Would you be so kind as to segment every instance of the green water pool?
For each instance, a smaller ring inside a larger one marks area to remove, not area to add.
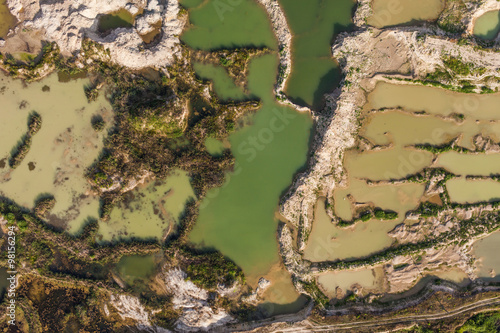
[[[292,52],[293,68],[286,87],[285,92],[295,103],[317,109],[321,108],[323,95],[335,89],[340,80],[340,71],[336,62],[332,57],[331,46],[334,37],[340,32],[352,29],[352,13],[355,3],[351,0],[311,0],[307,1],[299,0],[278,0],[286,16],[293,35],[292,44]]]
[[[474,35],[483,39],[490,40],[495,38],[498,34],[500,30],[500,11],[489,11],[475,20],[473,31]]]
[[[236,86],[234,82],[223,67],[210,64],[194,63],[193,66],[195,71],[197,75],[203,79],[207,79],[212,80],[214,85],[214,89],[220,99],[225,100],[243,100],[246,96],[240,87]]]
[[[191,25],[181,36],[181,40],[191,47],[195,49],[211,50],[225,48],[248,47],[268,47],[276,50],[277,43],[265,10],[253,0],[240,0],[236,1],[224,0],[207,0],[202,4],[194,8],[189,11],[189,18]],[[183,2],[189,7],[197,5],[196,1],[191,0]]]

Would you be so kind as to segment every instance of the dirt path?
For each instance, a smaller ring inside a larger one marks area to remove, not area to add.
[[[307,320],[302,322],[303,326],[298,326],[291,328],[284,328],[275,330],[272,332],[314,332],[354,330],[361,328],[381,328],[388,325],[405,324],[411,326],[417,323],[440,320],[454,317],[466,313],[472,314],[478,312],[482,312],[495,309],[495,306],[500,306],[500,296],[482,300],[453,309],[449,311],[433,314],[417,315],[413,315],[398,317],[387,319],[379,319],[347,323],[327,325],[317,325]]]

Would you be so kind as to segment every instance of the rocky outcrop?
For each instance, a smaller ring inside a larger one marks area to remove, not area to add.
[[[464,246],[455,245],[438,248],[432,248],[427,250],[423,256],[417,261],[414,256],[399,256],[392,260],[390,265],[386,265],[385,270],[385,275],[389,288],[388,293],[397,293],[405,291],[409,289],[424,275],[442,269],[450,269],[452,266],[455,270],[459,270],[469,274],[469,277],[473,278],[476,277],[469,263],[470,259],[470,255]],[[402,267],[400,270],[398,266]]]
[[[175,56],[180,55],[179,36],[184,26],[185,20],[179,19],[179,5],[177,0],[170,0],[163,2],[156,0],[92,0],[88,1],[78,0],[74,1],[8,0],[7,2],[12,14],[16,16],[20,23],[17,27],[16,31],[28,30],[41,31],[43,40],[53,41],[57,43],[62,53],[68,55],[78,53],[84,38],[89,38],[101,44],[108,50],[112,60],[121,65],[134,69],[138,69],[146,67],[163,67],[173,63]],[[106,34],[98,32],[99,19],[103,14],[112,13],[122,9],[128,10],[130,14],[135,15],[135,26],[130,28],[117,28]],[[150,44],[145,44],[141,36],[154,30],[157,26],[160,30],[160,35],[157,40]]]
[[[165,273],[163,277],[167,291],[173,294],[173,303],[174,309],[182,309],[182,314],[177,323],[177,328],[181,331],[185,332],[190,331],[208,331],[220,326],[226,325],[234,321],[232,317],[222,309],[214,309],[208,304],[209,294],[207,291],[196,286],[193,282],[186,280],[186,274],[177,267]]]
[[[151,324],[149,312],[143,307],[138,298],[124,294],[116,295],[112,294],[110,297],[110,303],[117,311],[122,320],[135,322],[135,326],[140,332],[163,333],[167,333],[171,331]],[[105,304],[104,309],[105,314],[109,317],[110,313],[109,308]]]
[[[274,32],[279,44],[279,64],[277,81],[274,87],[274,93],[279,103],[293,108],[298,111],[311,113],[311,110],[307,107],[300,106],[289,100],[284,92],[288,78],[292,69],[292,34],[288,25],[285,15],[277,0],[258,0],[265,8],[271,21]]]

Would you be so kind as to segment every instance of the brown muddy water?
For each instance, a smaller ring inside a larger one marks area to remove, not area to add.
[[[488,94],[470,94],[451,91],[435,87],[406,84],[394,84],[386,82],[379,82],[374,89],[368,96],[369,105],[374,109],[391,108],[395,108],[400,107],[407,111],[417,112],[422,111],[434,115],[448,116],[454,113],[461,114],[475,120],[487,119],[489,120],[500,119],[500,114],[498,111],[498,106],[500,102],[500,93]]]
[[[384,273],[382,267],[377,267],[375,268],[369,268],[353,271],[347,271],[331,272],[322,274],[317,277],[317,281],[320,287],[327,296],[331,298],[338,298],[338,296],[343,295],[347,292],[351,292],[360,287],[363,289],[363,295],[371,291],[374,292],[378,291],[382,286]]]
[[[483,180],[468,180],[464,178],[455,178],[447,181],[446,185],[451,201],[459,203],[472,203],[494,201],[500,201],[500,182],[491,179]]]
[[[500,154],[486,154],[482,153],[476,154],[466,154],[455,152],[445,152],[447,153],[440,154],[436,162],[436,166],[444,168],[457,175],[469,175],[488,176],[494,174],[500,174]]]
[[[358,223],[354,226],[349,228],[342,228],[333,223],[325,210],[325,204],[324,199],[318,201],[315,211],[315,218],[310,236],[306,247],[304,251],[304,258],[313,262],[331,261],[335,260],[353,258],[366,256],[381,249],[388,247],[392,244],[392,239],[386,234],[393,229],[397,223],[393,221],[385,221],[373,220],[363,223]]]
[[[473,252],[477,259],[477,268],[478,268],[477,272],[478,276],[488,281],[493,281],[500,282],[500,256],[498,255],[500,247],[500,231],[497,231],[486,237],[475,242],[473,246]]]

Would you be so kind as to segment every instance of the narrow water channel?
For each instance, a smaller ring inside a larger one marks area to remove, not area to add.
[[[200,78],[213,81],[214,89],[220,99],[224,101],[231,100],[243,100],[246,96],[242,89],[236,85],[227,72],[223,67],[210,64],[194,63],[193,66],[196,73]]]

